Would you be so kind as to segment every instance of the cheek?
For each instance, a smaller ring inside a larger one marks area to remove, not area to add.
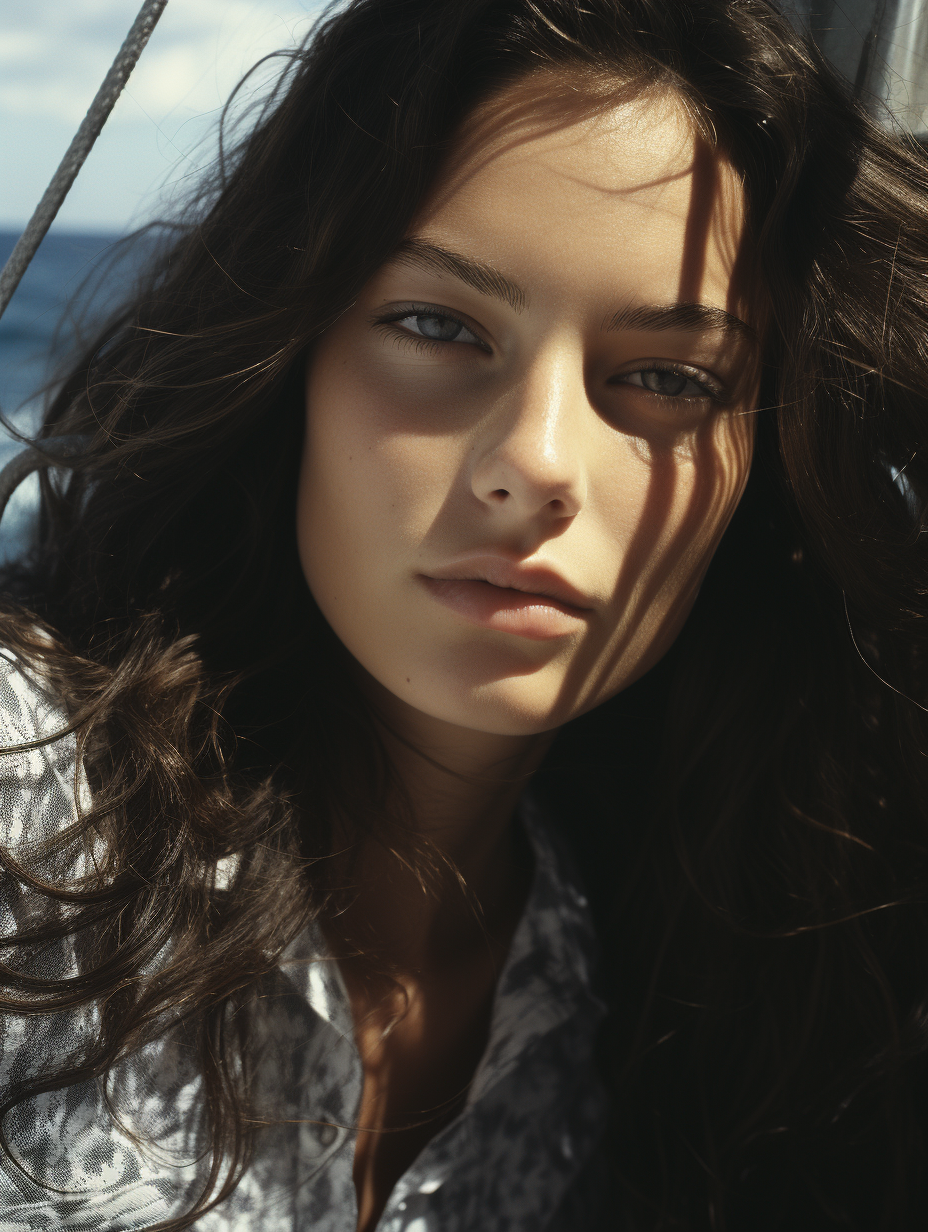
[[[411,568],[416,549],[444,505],[454,480],[457,453],[454,441],[441,435],[412,432],[406,404],[379,380],[372,380],[362,367],[342,363],[336,354],[318,354],[307,382],[307,427],[298,493],[297,536],[303,571],[316,599],[333,625],[339,620],[338,605],[371,608],[378,590],[398,569]]]
[[[689,574],[704,572],[743,492],[750,468],[753,437],[753,419],[748,416],[723,416],[711,422],[676,449],[654,460],[651,471],[651,481],[656,513],[649,521],[661,530],[655,557],[663,574],[675,585],[685,586]]]
[[[606,460],[598,487],[614,493],[612,500],[603,504],[601,528],[620,555],[617,595],[621,608],[637,594],[639,611],[648,609],[638,592],[666,601],[666,595],[683,586],[687,576],[704,568],[740,499],[750,469],[754,424],[750,416],[718,416],[665,447],[655,436],[650,441],[617,433],[615,455]]]
[[[589,709],[630,685],[660,659],[673,642],[695,601],[703,576],[743,492],[750,468],[753,438],[753,419],[746,416],[719,419],[674,449],[648,452],[639,445],[625,463],[626,498],[612,522],[614,541],[623,544],[609,614],[609,628],[596,645],[589,645],[576,666],[575,680],[582,681],[575,703],[578,711]]]

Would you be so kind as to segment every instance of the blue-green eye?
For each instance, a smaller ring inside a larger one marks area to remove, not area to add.
[[[442,342],[460,342],[478,345],[484,345],[463,323],[456,319],[436,312],[413,313],[398,319],[395,323],[412,333],[431,341]]]
[[[686,399],[702,399],[720,396],[721,391],[713,387],[706,378],[700,380],[683,370],[672,368],[649,367],[610,378],[609,385],[622,384],[640,388],[664,397]]]

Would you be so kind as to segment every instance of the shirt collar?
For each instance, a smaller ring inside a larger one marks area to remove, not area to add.
[[[606,1013],[605,1007],[590,989],[597,946],[586,898],[581,891],[568,854],[556,845],[538,806],[529,797],[523,797],[518,814],[534,856],[535,867],[530,892],[496,988],[488,1044],[470,1087],[467,1104],[471,1106],[512,1069],[534,1043],[572,1017],[581,1013],[596,1022]],[[344,1038],[354,1039],[349,996],[337,962],[331,956],[319,925],[313,924],[289,944],[280,962],[290,981],[317,1015]]]
[[[568,854],[556,846],[539,808],[528,796],[520,804],[520,818],[534,854],[535,868],[530,892],[497,987],[488,1045],[469,1090],[468,1106],[480,1099],[490,1087],[503,1078],[535,1042],[577,1014],[587,1015],[596,1023],[606,1012],[605,1007],[592,991],[591,985],[596,954],[595,934],[586,899],[581,891]]]

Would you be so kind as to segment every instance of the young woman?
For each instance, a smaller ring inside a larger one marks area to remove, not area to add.
[[[322,24],[130,305],[75,368],[48,412],[41,445],[53,461],[59,436],[82,437],[80,456],[47,472],[37,550],[6,577],[3,641],[4,1082],[3,1227],[392,1230],[917,1228],[926,1215],[928,978],[925,545],[928,244],[924,156],[876,126],[769,3],[750,0],[354,0]]]

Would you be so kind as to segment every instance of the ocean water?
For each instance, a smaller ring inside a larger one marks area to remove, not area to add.
[[[53,231],[46,236],[0,321],[0,412],[17,430],[28,435],[37,429],[46,396],[66,360],[128,293],[144,256],[144,245],[129,247],[117,244],[117,236],[98,234],[72,234]],[[33,533],[38,489],[37,476],[30,477],[17,488],[0,520],[0,559],[7,559],[25,550]],[[0,468],[24,446],[0,426]],[[0,268],[5,263],[20,233],[0,230]]]

